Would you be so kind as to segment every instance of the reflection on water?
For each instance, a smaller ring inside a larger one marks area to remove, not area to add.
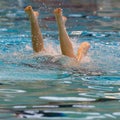
[[[119,4],[119,0],[100,0],[102,1],[94,0],[71,0],[67,1],[63,0],[49,0],[51,1],[43,0],[20,0],[16,1],[10,0],[1,0],[0,3],[0,70],[0,119],[13,120],[24,118],[39,119],[60,119],[74,120],[85,119],[93,120],[100,119],[119,119],[120,115],[119,107],[120,97],[120,70],[119,72],[120,60],[120,31]],[[73,43],[75,52],[82,41],[89,41],[91,45],[90,51],[85,59],[83,59],[82,64],[75,65],[74,60],[61,55],[58,38],[58,33],[54,17],[52,12],[55,7],[63,7],[65,15],[68,19],[66,26]],[[30,24],[27,17],[23,10],[24,5],[25,7],[29,3],[37,10],[40,12],[39,22],[41,22],[41,27],[43,35],[44,35],[45,47],[48,48],[47,53],[42,53],[39,55],[33,55],[31,44]]]

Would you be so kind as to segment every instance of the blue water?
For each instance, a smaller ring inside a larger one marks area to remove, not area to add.
[[[25,119],[59,120],[63,119],[72,120],[111,120],[115,119],[119,120],[120,114],[120,107],[119,109],[120,101],[120,21],[119,14],[120,10],[119,5],[119,1],[113,2],[113,1],[106,3],[104,0],[100,3],[92,4],[93,8],[84,6],[76,6],[83,3],[78,2],[79,4],[75,3],[71,0],[70,3],[63,1],[59,3],[52,0],[57,4],[53,4],[49,2],[35,2],[29,1],[21,3],[6,1],[1,0],[0,17],[0,120],[13,120],[27,118]],[[91,43],[91,47],[86,57],[82,61],[82,63],[75,66],[74,60],[61,55],[59,44],[57,27],[52,10],[57,7],[63,7],[63,13],[68,19],[66,25],[68,33],[72,41],[75,52],[82,41],[87,41]],[[31,37],[30,24],[27,16],[23,8],[25,5],[32,5],[34,9],[40,12],[39,21],[44,38],[45,48],[47,48],[47,52],[36,55],[33,52],[31,45]]]

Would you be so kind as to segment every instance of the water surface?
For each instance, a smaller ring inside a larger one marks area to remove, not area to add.
[[[37,3],[33,2],[35,0],[20,4],[1,1],[1,4],[6,7],[1,7],[0,12],[0,82],[0,119],[13,120],[25,118],[36,119],[53,119],[84,120],[119,119],[120,115],[119,105],[120,99],[120,29],[120,22],[119,14],[120,10],[118,5],[119,1],[115,0],[115,4],[113,1],[107,3],[104,1],[92,3],[88,13],[87,4],[81,3],[76,3],[71,0],[70,3],[64,1],[58,4],[47,3],[46,1]],[[61,55],[59,44],[57,28],[52,10],[57,7],[62,7],[64,15],[68,18],[66,25],[68,33],[71,37],[75,52],[82,41],[87,41],[92,44],[87,56],[83,59],[82,64],[78,64],[76,67],[68,63],[74,60]],[[45,46],[47,49],[47,53],[42,53],[36,56],[33,53],[31,45],[31,36],[29,20],[22,7],[27,6],[29,2],[34,8],[40,12],[39,21],[44,38]]]

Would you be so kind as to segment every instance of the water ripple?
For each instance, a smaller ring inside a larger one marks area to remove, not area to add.
[[[27,91],[23,90],[11,89],[0,89],[0,93],[25,93]]]
[[[95,101],[96,99],[89,98],[81,97],[59,97],[47,96],[43,96],[42,98],[42,96],[38,98],[47,100],[60,101]]]

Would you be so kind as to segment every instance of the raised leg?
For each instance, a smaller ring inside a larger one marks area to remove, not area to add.
[[[61,50],[63,55],[65,55],[69,57],[76,58],[79,63],[85,55],[86,56],[87,53],[89,48],[90,48],[90,44],[87,42],[85,42],[81,43],[81,44],[78,50],[77,55],[75,55],[73,49],[71,41],[68,35],[66,30],[65,23],[67,19],[67,18],[62,15],[62,9],[60,8],[58,8],[54,10],[55,17],[58,25],[59,36],[60,40],[60,44]]]
[[[70,39],[68,35],[66,30],[65,23],[67,19],[67,18],[62,15],[62,9],[60,8],[58,8],[54,10],[55,17],[57,22],[59,34],[60,44],[61,50],[63,55],[65,55],[69,57],[75,58],[75,57],[72,44]]]
[[[34,12],[31,6],[27,6],[25,9],[25,12],[29,15],[29,19],[31,23],[31,29],[32,43],[33,51],[39,53],[37,52],[44,51],[44,44],[42,34],[39,26],[38,19],[39,13],[35,11]]]
[[[83,58],[85,57],[90,47],[90,44],[88,42],[85,42],[81,43],[78,49],[76,58],[79,63],[82,59]]]

